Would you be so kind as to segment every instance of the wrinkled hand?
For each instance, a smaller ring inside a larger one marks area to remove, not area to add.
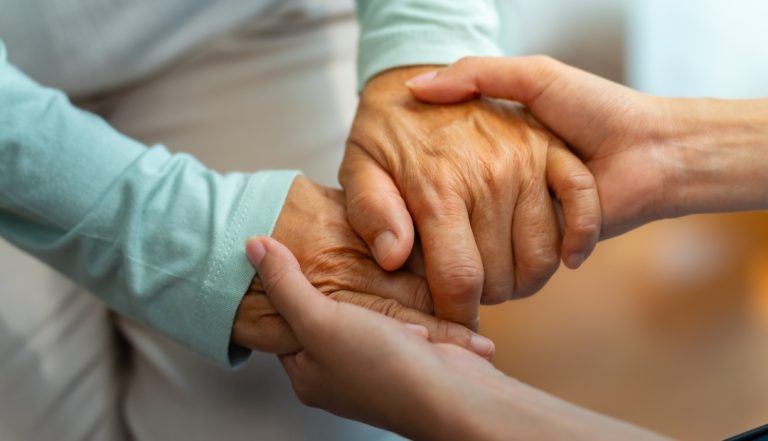
[[[455,345],[427,342],[429,331],[420,325],[406,325],[354,305],[335,302],[317,291],[304,277],[297,262],[286,248],[271,238],[256,238],[247,243],[248,255],[263,280],[269,298],[294,331],[303,349],[298,353],[279,356],[299,399],[307,405],[321,408],[343,417],[351,418],[397,432],[411,439],[430,440],[533,440],[569,439],[576,440],[660,440],[656,435],[572,405],[509,378],[482,358]]]
[[[405,85],[406,80],[424,68],[390,70],[372,79],[364,88],[338,177],[346,193],[349,220],[353,228],[365,240],[381,267],[391,270],[399,268],[411,253],[415,240],[414,223],[422,246],[425,269],[437,316],[476,328],[479,303],[497,303],[513,297],[529,295],[540,289],[558,267],[561,250],[559,225],[550,195],[551,189],[562,202],[566,228],[561,255],[569,266],[577,268],[596,243],[600,221],[599,204],[593,179],[583,164],[521,107],[491,100],[475,100],[454,106],[434,106],[415,101]]]
[[[601,202],[603,238],[614,236],[654,219],[674,214],[675,207],[669,207],[672,192],[680,187],[669,170],[681,168],[679,145],[673,142],[663,142],[671,119],[681,120],[680,116],[672,117],[667,110],[671,100],[663,104],[659,98],[643,94],[566,65],[546,56],[512,58],[468,58],[438,72],[436,77],[417,80],[411,84],[412,93],[420,99],[434,103],[454,103],[472,99],[480,95],[517,101],[526,105],[536,118],[564,140],[584,161],[596,180]],[[683,119],[696,113],[695,107],[686,109]]]
[[[459,325],[442,321],[430,315],[432,307],[428,288],[424,278],[403,270],[392,272],[383,271],[371,257],[366,246],[355,234],[347,222],[343,196],[340,191],[322,187],[300,176],[294,181],[274,230],[273,237],[287,246],[298,259],[307,278],[321,292],[338,301],[355,304],[403,321],[422,325],[429,329],[435,341],[448,341],[472,349],[486,357],[492,357],[494,350],[492,342]],[[285,353],[295,352],[301,347],[291,329],[274,308],[265,294],[259,278],[255,278],[251,288],[244,297],[237,312],[232,335],[234,343],[266,352]]]

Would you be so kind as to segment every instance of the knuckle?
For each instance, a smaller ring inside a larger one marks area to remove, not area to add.
[[[511,171],[511,166],[504,161],[489,161],[482,164],[480,176],[485,186],[492,194],[497,196],[508,192],[507,184],[513,175]]]
[[[363,238],[369,241],[373,241],[376,235],[384,229],[397,229],[397,215],[407,212],[402,197],[399,193],[387,191],[361,190],[353,193],[347,193],[347,203],[346,208],[348,221]]]
[[[527,274],[538,275],[546,275],[548,276],[555,272],[559,265],[559,254],[555,248],[545,247],[537,247],[539,248],[528,253],[527,253],[524,259],[518,263],[518,267]]]
[[[601,220],[598,216],[591,214],[576,215],[574,219],[566,219],[566,227],[567,233],[578,237],[587,238],[591,238],[597,236],[600,231],[600,224]]]
[[[437,331],[438,341],[441,342],[451,343],[466,348],[470,347],[472,333],[469,329],[465,327],[446,320],[439,320],[437,324]]]
[[[582,171],[571,174],[565,181],[562,186],[562,191],[565,192],[572,193],[580,195],[586,193],[590,195],[596,191],[596,182],[593,175],[586,171]]]
[[[392,299],[379,298],[375,303],[373,308],[375,311],[392,318],[398,318],[403,310],[403,306],[398,302],[396,300]]]
[[[588,173],[579,173],[571,176],[564,186],[562,190],[565,194],[560,198],[572,206],[570,207],[565,206],[565,221],[568,232],[581,236],[592,236],[599,233],[601,221],[601,215],[599,211],[599,202],[594,177]],[[569,212],[574,214],[569,215]]]
[[[559,267],[560,257],[555,249],[542,249],[527,255],[526,258],[517,263],[517,278],[518,282],[514,294],[514,298],[521,298],[529,296],[533,294],[541,288],[551,277]]]
[[[360,211],[365,212],[380,205],[381,193],[372,191],[365,190],[356,192],[347,200],[347,207],[348,211]]]
[[[482,288],[483,284],[483,269],[473,262],[457,262],[443,266],[437,271],[436,276],[439,281],[441,294],[455,300],[468,300],[475,296]]]

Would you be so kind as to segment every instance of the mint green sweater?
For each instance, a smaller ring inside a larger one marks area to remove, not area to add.
[[[230,367],[244,361],[249,351],[229,345],[234,314],[254,274],[243,252],[243,244],[250,235],[270,235],[296,171],[270,171],[221,175],[208,169],[189,155],[169,153],[163,146],[145,146],[116,132],[100,118],[75,108],[63,93],[38,85],[6,61],[5,49],[0,41],[0,235],[89,289],[116,311],[160,331],[193,350]],[[493,0],[455,1],[433,0],[358,0],[361,29],[359,73],[360,85],[376,73],[395,66],[449,63],[468,54],[497,55],[497,17]]]

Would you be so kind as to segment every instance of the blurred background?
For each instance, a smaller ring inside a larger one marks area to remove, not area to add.
[[[768,422],[768,213],[747,213],[731,215],[708,215],[658,222],[602,243],[579,271],[561,270],[541,293],[529,298],[482,310],[482,331],[497,342],[497,366],[510,375],[570,401],[678,438],[689,440],[717,440]],[[105,116],[119,130],[146,143],[160,143],[192,153],[217,170],[298,167],[319,182],[333,186],[344,140],[355,109],[354,73],[355,29],[352,0],[340,0],[343,6],[327,25],[304,26],[299,15],[278,16],[280,32],[257,21],[218,37],[129,87],[78,103]],[[671,96],[768,97],[767,0],[497,0],[505,12],[504,40],[513,54],[543,53],[646,92]],[[94,352],[108,346],[113,328],[129,338],[136,367],[126,382],[127,403],[119,403],[135,433],[165,433],[166,424],[152,425],[153,417],[172,410],[185,417],[185,428],[200,438],[226,426],[230,440],[236,428],[251,440],[258,416],[278,427],[282,411],[291,425],[310,432],[325,422],[315,415],[316,427],[299,407],[273,357],[264,356],[232,378],[165,340],[118,319],[108,318],[102,306],[81,295],[100,309],[102,322],[83,333],[102,339],[86,346]],[[10,308],[0,309],[0,325],[23,321],[32,332],[63,313],[56,306],[70,301],[59,292],[75,291],[54,273],[21,261],[18,252],[0,240],[0,280],[6,281],[6,299],[15,294],[24,314]],[[34,356],[5,369],[0,390],[31,372],[38,389],[59,387],[74,399],[67,404],[80,414],[83,409],[60,362],[41,346]],[[28,34],[7,32],[13,60],[41,78],[61,72],[24,66],[22,55],[45,59],[35,51],[24,51]],[[97,388],[83,382],[89,393],[111,383],[111,359],[105,358]],[[8,410],[32,403],[28,390],[21,399],[0,401]],[[269,146],[271,157],[253,154],[255,132],[261,144]],[[33,338],[6,332],[1,335],[20,347]],[[34,413],[18,419],[6,411],[6,427],[15,419],[35,427]],[[70,361],[69,347],[53,340],[63,360]],[[11,2],[37,16],[32,2]],[[71,429],[74,423],[64,419],[62,425],[51,424],[51,430]],[[269,431],[260,438],[299,439]],[[5,27],[15,24],[12,11],[4,9]],[[250,390],[262,400],[241,404]],[[90,51],[84,50],[74,67],[90,60]],[[327,7],[331,0],[301,0]],[[50,402],[41,398],[38,407],[47,413]],[[101,401],[81,400],[102,409]],[[208,409],[198,404],[216,398]],[[141,59],[126,59],[129,67]]]
[[[720,439],[768,422],[768,213],[748,213],[731,215],[705,215],[658,222],[600,244],[591,259],[577,272],[562,267],[545,289],[534,297],[483,309],[481,330],[497,342],[496,365],[508,374],[565,399],[681,439]],[[515,54],[545,53],[584,69],[650,93],[673,96],[707,96],[727,98],[763,97],[768,95],[767,2],[760,0],[501,0],[507,17],[506,38]]]

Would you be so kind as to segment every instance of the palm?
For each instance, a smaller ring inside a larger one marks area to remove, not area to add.
[[[654,158],[658,156],[656,150],[652,148],[631,147],[626,149],[614,148],[612,152],[594,159],[586,159],[585,163],[594,176],[597,183],[603,217],[603,228],[600,237],[604,239],[618,235],[651,220],[652,215],[647,204],[638,202],[646,200],[648,194],[658,194],[658,189],[663,188],[664,184],[659,164]]]

